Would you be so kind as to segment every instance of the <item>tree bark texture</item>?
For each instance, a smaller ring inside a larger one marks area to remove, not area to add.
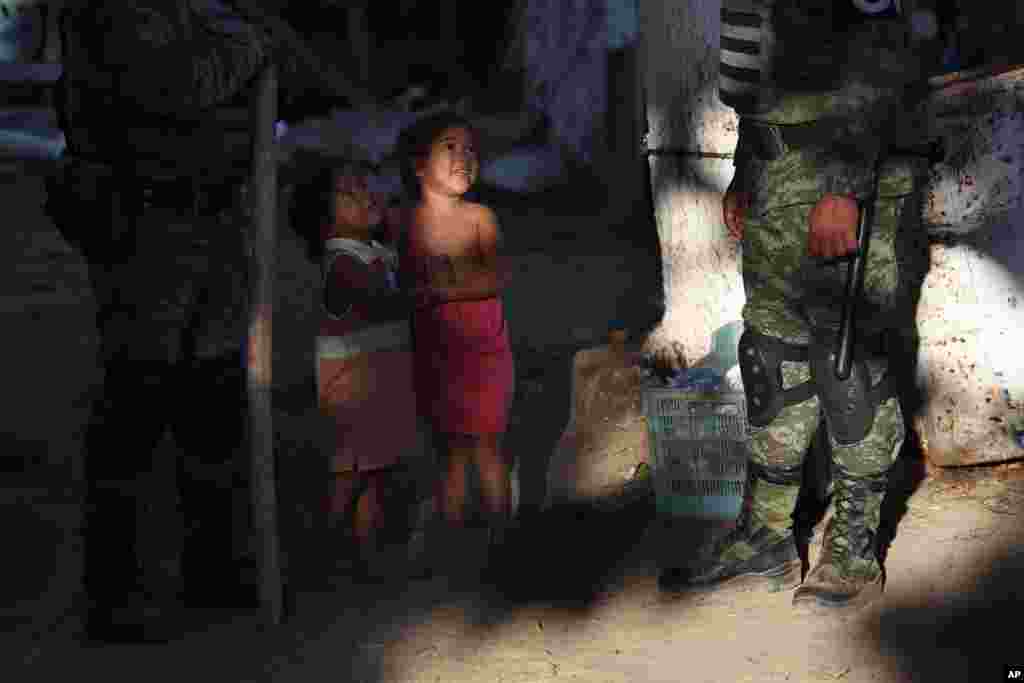
[[[661,247],[665,301],[665,317],[647,341],[647,350],[659,354],[675,348],[690,363],[699,362],[711,349],[712,333],[721,326],[739,318],[744,300],[737,247],[729,241],[722,218],[721,198],[734,172],[731,159],[737,137],[737,119],[732,110],[719,103],[717,95],[720,2],[697,0],[641,0],[639,8],[647,125],[646,145],[657,227]]]

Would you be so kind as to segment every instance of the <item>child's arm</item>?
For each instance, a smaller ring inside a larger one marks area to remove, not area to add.
[[[508,283],[510,271],[506,258],[501,252],[501,236],[496,216],[493,211],[486,207],[481,207],[476,224],[476,235],[479,260],[476,267],[465,273],[463,278],[455,284],[434,288],[432,294],[434,301],[462,301],[488,299],[497,296]]]

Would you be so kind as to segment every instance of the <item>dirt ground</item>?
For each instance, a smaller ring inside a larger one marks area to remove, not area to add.
[[[608,509],[576,506],[534,515],[530,509],[542,499],[547,460],[568,416],[570,362],[574,351],[603,342],[609,320],[620,319],[638,333],[657,320],[660,287],[657,245],[650,220],[595,206],[593,192],[556,195],[529,205],[508,201],[497,207],[518,272],[506,299],[517,359],[517,394],[507,443],[521,465],[524,528],[510,543],[504,571],[484,583],[479,577],[481,538],[469,532],[461,555],[466,571],[429,580],[358,586],[329,572],[311,522],[319,461],[301,426],[309,407],[315,270],[301,261],[299,245],[283,234],[275,338],[275,397],[281,433],[281,517],[292,588],[289,620],[280,627],[264,627],[258,614],[210,615],[208,628],[164,646],[81,646],[76,639],[81,430],[97,380],[92,301],[83,261],[67,247],[39,208],[42,184],[19,165],[0,168],[0,200],[5,208],[1,253],[10,259],[0,273],[5,351],[0,360],[8,389],[0,454],[0,498],[7,541],[0,568],[1,681],[62,681],[85,676],[118,681],[354,681],[365,683],[587,682],[770,681],[994,681],[1002,678],[1004,664],[1024,662],[1014,627],[1024,557],[1021,553],[1024,477],[1018,464],[930,477],[908,448],[886,502],[886,516],[894,535],[886,564],[888,579],[884,599],[858,613],[821,616],[794,613],[789,592],[722,590],[706,594],[664,595],[656,587],[657,565],[686,557],[710,526],[660,520],[648,499]]]

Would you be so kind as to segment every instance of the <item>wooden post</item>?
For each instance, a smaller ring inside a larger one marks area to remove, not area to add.
[[[272,380],[272,341],[271,328],[274,286],[277,201],[277,175],[274,130],[277,108],[278,87],[276,66],[270,65],[259,77],[253,102],[254,140],[250,192],[254,262],[253,312],[249,332],[248,367],[253,518],[260,545],[260,598],[270,623],[279,625],[283,616],[283,589],[280,565],[275,472],[273,419],[271,398]]]

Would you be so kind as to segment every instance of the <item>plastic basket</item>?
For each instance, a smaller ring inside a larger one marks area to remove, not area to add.
[[[745,395],[741,392],[700,392],[667,388],[644,388],[642,392],[643,407],[649,430],[650,457],[657,510],[663,514],[714,520],[734,520],[741,509],[747,473],[747,423]]]

